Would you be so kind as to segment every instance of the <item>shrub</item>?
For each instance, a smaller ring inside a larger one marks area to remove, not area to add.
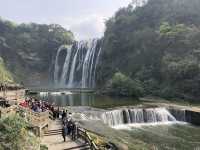
[[[139,80],[133,80],[120,72],[116,72],[118,73],[115,73],[110,82],[110,88],[111,94],[119,96],[127,96],[140,97],[143,93],[143,89],[142,85]]]
[[[4,149],[21,150],[28,149],[37,150],[39,147],[39,142],[35,136],[30,132],[27,130],[28,126],[24,119],[17,115],[13,115],[15,116],[10,116],[0,120],[0,129],[1,127],[0,134],[0,149],[1,147]]]

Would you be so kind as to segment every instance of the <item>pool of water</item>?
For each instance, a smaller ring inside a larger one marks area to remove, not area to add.
[[[76,93],[60,94],[44,92],[45,93],[38,94],[35,96],[36,98],[44,100],[54,104],[58,106],[63,106],[61,107],[70,106],[87,106],[99,108],[107,108],[123,106],[136,105],[140,103],[139,101],[133,98],[124,98],[104,96],[91,93]]]

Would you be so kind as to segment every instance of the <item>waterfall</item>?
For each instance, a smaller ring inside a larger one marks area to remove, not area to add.
[[[68,86],[71,87],[73,87],[74,78],[75,68],[77,60],[77,57],[82,45],[81,41],[79,44],[78,42],[78,47],[75,55],[73,59],[72,66],[70,73]]]
[[[114,110],[112,111],[103,113],[102,118],[104,123],[109,124],[107,125],[113,126],[121,124],[125,124],[124,123],[123,111],[121,110]]]
[[[95,66],[93,74],[93,78],[94,76],[92,83],[93,88],[95,85],[95,78],[96,80],[95,76],[96,78],[96,73],[97,65],[99,62],[99,57],[101,53],[101,49],[102,51],[101,47],[97,56],[96,63],[95,61]]]
[[[91,87],[91,78],[94,78],[91,75],[91,73],[93,69],[93,65],[94,55],[96,48],[96,40],[91,40],[93,41],[89,41],[88,44],[88,50],[85,57],[83,65],[82,78],[82,88],[86,88]]]
[[[60,52],[63,50],[68,49],[68,46],[67,45],[63,45],[61,46],[60,46],[57,52],[55,62],[54,75],[54,83],[57,84],[59,83],[59,70],[60,68],[58,63],[59,59]]]
[[[174,108],[170,108],[169,110],[172,115],[177,119],[175,120],[186,122],[186,113],[185,109]]]
[[[69,69],[70,65],[69,67],[71,55],[72,49],[72,45],[68,50],[67,48],[67,53],[64,65],[63,64],[63,69],[61,78],[60,85],[65,85],[66,80],[68,72],[69,72]]]
[[[174,122],[176,121],[175,117],[165,108],[151,108],[141,109],[137,108],[139,109],[122,109],[105,112],[102,115],[102,119],[105,124],[107,124],[112,127],[114,126],[126,124],[130,124],[147,123],[159,123]]]
[[[56,57],[55,64],[54,77],[54,81],[57,86],[59,86],[71,88],[94,88],[95,86],[95,80],[97,65],[98,64],[101,51],[101,48],[99,44],[99,40],[95,39],[92,40],[76,42],[70,47],[67,48],[67,54],[64,61],[63,66],[59,66],[59,60],[60,52],[64,49],[66,49],[66,47],[60,47],[57,52]],[[61,72],[61,74],[59,77],[59,72]]]

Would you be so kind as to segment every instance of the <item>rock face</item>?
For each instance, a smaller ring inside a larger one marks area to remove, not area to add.
[[[71,44],[73,41],[73,34],[60,26],[55,24],[51,25],[41,25],[32,23],[30,24],[23,24],[17,25],[12,22],[8,21],[0,20],[0,55],[3,59],[8,69],[13,75],[15,81],[19,82],[23,82],[25,85],[30,86],[36,85],[38,86],[49,85],[52,77],[51,71],[54,64],[54,58],[56,53],[59,46],[63,44]]]
[[[196,125],[200,126],[200,112],[193,111],[189,110],[186,110],[186,121],[194,125]]]

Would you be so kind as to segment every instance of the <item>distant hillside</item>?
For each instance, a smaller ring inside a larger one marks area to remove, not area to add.
[[[121,9],[111,18],[106,23],[106,28],[103,49],[103,58],[99,66],[98,81],[99,85],[106,84],[113,77],[116,72],[119,72],[135,80],[139,81],[141,87],[143,87],[145,95],[153,95],[171,98],[178,97],[182,99],[200,99],[200,19],[200,0],[148,0],[148,2],[144,5],[135,9],[130,5],[126,8]]]
[[[68,31],[59,25],[55,24],[48,25],[31,23],[29,24],[20,24],[18,25],[10,21],[0,19],[0,56],[4,59],[5,63],[8,68],[12,73],[14,75],[14,79],[19,82],[23,82],[27,85],[33,84],[38,85],[49,84],[51,76],[51,72],[53,64],[53,60],[56,52],[59,46],[63,44],[70,44],[74,39],[72,32]]]

